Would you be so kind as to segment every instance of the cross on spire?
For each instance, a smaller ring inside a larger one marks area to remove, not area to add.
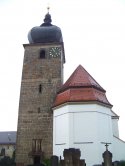
[[[110,144],[112,143],[102,142],[100,143],[105,144],[106,150],[107,152],[108,150],[109,143]]]

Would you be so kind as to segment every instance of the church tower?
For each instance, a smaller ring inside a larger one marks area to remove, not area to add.
[[[44,23],[39,26],[33,27],[30,31],[28,35],[29,44],[23,44],[25,50],[24,57],[21,86],[19,107],[18,122],[17,136],[16,157],[16,162],[18,166],[40,163],[42,157],[48,158],[52,155],[53,133],[53,117],[51,108],[57,92],[59,88],[63,82],[63,65],[65,61],[64,49],[63,44],[62,34],[60,28],[56,26],[51,24],[51,16],[48,12],[45,16]]]

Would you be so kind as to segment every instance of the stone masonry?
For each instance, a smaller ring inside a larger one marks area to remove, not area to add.
[[[35,147],[36,146],[40,146],[40,149],[43,153],[45,158],[49,158],[52,154],[53,134],[53,128],[52,130],[53,122],[53,116],[51,108],[57,92],[63,82],[63,67],[64,59],[63,61],[64,54],[63,50],[63,46],[62,42],[57,44],[25,44],[24,46],[25,50],[22,77],[20,96],[19,108],[18,123],[16,153],[16,161],[17,165],[24,165],[33,164],[33,140],[41,140],[41,145],[36,145],[39,143],[35,142]],[[61,51],[61,55],[56,57],[51,57],[48,50],[52,47],[60,47]],[[46,54],[44,59],[40,58],[40,52],[43,48]]]

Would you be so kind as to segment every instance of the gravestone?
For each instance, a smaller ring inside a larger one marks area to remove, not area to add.
[[[108,152],[108,144],[104,145],[106,146],[106,150],[103,154],[103,158],[104,162],[101,164],[104,166],[112,166],[113,165],[112,162],[112,154],[109,150]]]
[[[50,160],[50,166],[58,166],[59,164],[59,160],[57,156],[53,155]]]
[[[85,160],[82,160],[80,159],[81,153],[79,149],[71,148],[67,149],[64,149],[63,156],[64,156],[64,160],[61,159],[60,161],[60,165],[63,166],[85,166],[86,164],[85,165]]]

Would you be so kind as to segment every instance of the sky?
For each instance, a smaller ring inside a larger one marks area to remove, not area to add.
[[[120,116],[119,122],[120,138],[125,140],[125,134],[124,130],[125,126],[125,0],[20,0],[0,0],[0,76],[0,131],[12,131],[17,129],[18,110],[19,102],[21,80],[24,51],[23,44],[28,43],[27,35],[30,29],[35,26],[39,26],[43,21],[44,17],[47,12],[47,6],[50,5],[50,13],[52,17],[52,23],[60,27],[62,31],[65,50],[66,62],[64,66],[64,80],[65,82],[80,63],[95,79],[106,91],[106,94],[109,101],[113,106],[112,110]]]

